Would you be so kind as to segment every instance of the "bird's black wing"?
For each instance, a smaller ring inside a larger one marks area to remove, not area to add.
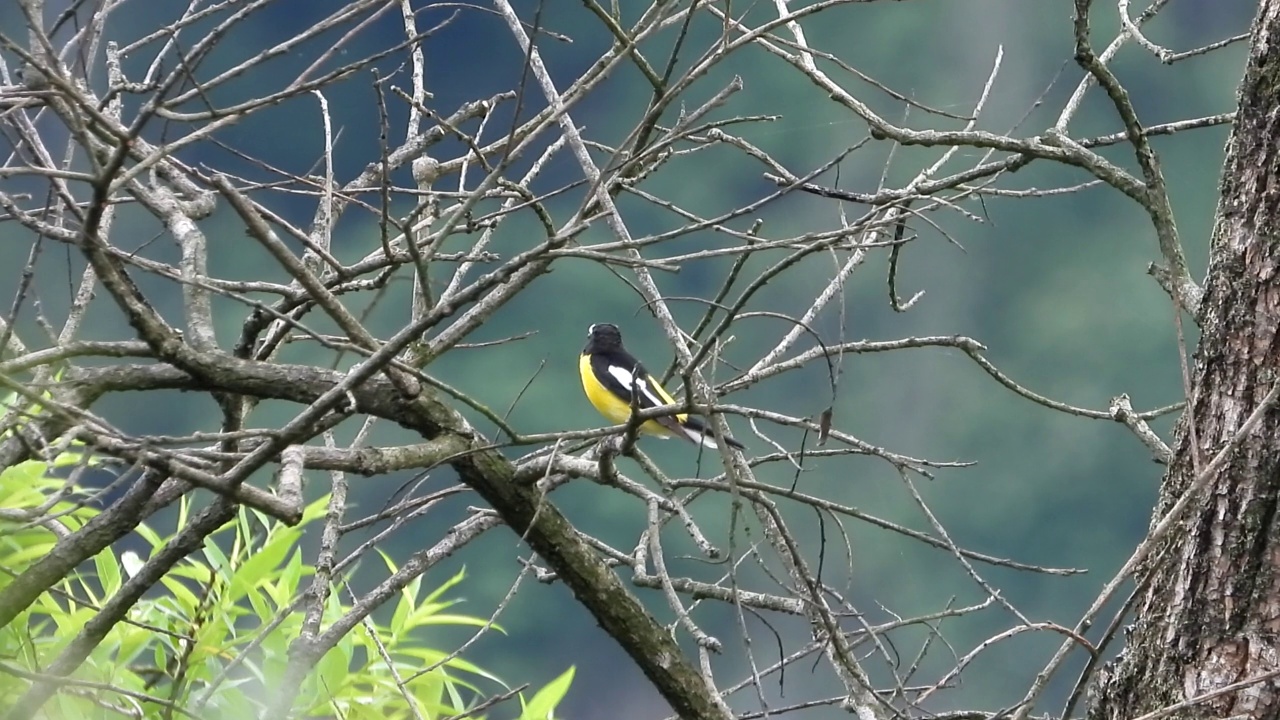
[[[619,350],[598,351],[591,355],[591,368],[596,378],[605,388],[631,406],[641,410],[649,409],[675,403],[651,376],[641,363],[627,352]],[[680,437],[688,437],[681,428],[679,420],[672,415],[652,419]]]
[[[591,357],[591,366],[596,379],[607,389],[629,405],[633,404],[641,410],[662,405],[661,396],[652,391],[647,371],[639,361],[624,351],[594,352]],[[640,390],[638,399],[633,402],[633,392]]]

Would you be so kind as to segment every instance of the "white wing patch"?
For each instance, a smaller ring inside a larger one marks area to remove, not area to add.
[[[647,379],[643,377],[637,378],[626,368],[618,365],[609,365],[608,370],[609,374],[623,386],[634,392],[638,390],[642,396],[643,402],[638,403],[640,408],[659,407],[666,404],[661,398],[656,395]]]
[[[646,378],[639,378],[636,385],[643,395],[648,401],[647,407],[659,407],[667,404],[663,400],[656,395]]]
[[[622,366],[614,365],[610,365],[607,369],[608,373],[612,376],[624,387],[629,388],[633,388],[633,377],[631,372]]]

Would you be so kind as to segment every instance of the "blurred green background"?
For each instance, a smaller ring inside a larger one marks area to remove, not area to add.
[[[1041,199],[992,198],[963,205],[980,223],[946,211],[931,216],[963,250],[922,221],[912,224],[920,237],[903,250],[898,293],[926,292],[912,311],[895,314],[886,301],[887,253],[874,251],[816,325],[827,341],[967,334],[989,347],[988,357],[1017,382],[1055,399],[1096,410],[1126,392],[1140,411],[1175,402],[1182,396],[1173,309],[1144,268],[1158,257],[1152,230],[1137,206],[1112,190],[1096,189]],[[1054,413],[1005,391],[957,350],[920,349],[843,358],[836,410],[836,427],[891,451],[939,461],[973,461],[971,468],[942,470],[916,486],[961,547],[1029,563],[1088,569],[1088,574],[1063,578],[977,566],[1027,617],[1072,626],[1144,532],[1162,472],[1143,447],[1120,425]],[[810,42],[922,104],[968,113],[1002,47],[1003,64],[979,128],[1034,136],[1053,123],[1077,81],[1068,1],[991,0],[854,4],[827,9],[805,23]],[[565,260],[468,340],[480,341],[533,332],[520,343],[451,353],[428,370],[502,412],[527,433],[599,426],[578,387],[574,364],[588,323],[621,324],[631,348],[654,370],[665,368],[672,354],[638,296],[614,276],[586,260]],[[579,668],[564,717],[661,717],[662,700],[562,588],[526,580],[500,621],[508,634],[483,638],[468,656],[513,682],[545,683],[571,663]],[[732,55],[691,88],[683,106],[695,108],[738,75],[745,87],[712,117],[777,114],[778,120],[732,129],[801,175],[866,137],[866,127],[786,65],[756,47]],[[810,548],[827,540],[827,578],[875,622],[982,600],[983,594],[948,554],[855,521],[847,524],[854,553],[849,573],[836,529],[802,507],[783,508]],[[518,85],[522,54],[489,5],[422,4],[419,29],[453,18],[423,43],[432,108],[440,112]],[[1131,45],[1112,64],[1148,125],[1231,110],[1247,47],[1240,44],[1168,67]],[[1198,277],[1203,274],[1227,129],[1220,127],[1157,140],[1185,248]],[[784,464],[762,467],[759,479],[820,495],[920,530],[930,529],[892,468],[877,459],[810,461],[799,478]],[[674,160],[642,188],[706,215],[727,211],[774,191],[759,164],[723,146]],[[316,100],[306,95],[263,111],[214,135],[219,142],[289,172],[320,172],[323,143]],[[938,694],[929,709],[997,709],[1018,700],[1061,636],[1029,632],[979,655],[958,690]],[[336,178],[349,180],[378,156],[378,109],[367,70],[326,91],[336,130]],[[465,612],[486,616],[505,595],[527,551],[508,531],[494,531],[434,573],[438,583],[465,564]],[[207,79],[315,22],[342,2],[270,4],[228,34],[196,74]],[[1152,40],[1181,51],[1247,31],[1253,2],[1189,0],[1172,5],[1146,28]],[[95,409],[128,432],[173,434],[213,428],[217,411],[205,398],[110,396]],[[550,1],[540,13],[544,26],[573,40],[540,39],[539,48],[562,88],[609,46],[597,20],[576,3]],[[635,67],[624,64],[572,113],[589,139],[612,144],[627,136],[650,97]],[[585,530],[629,547],[644,522],[644,507],[621,493],[581,483],[557,492],[554,500]],[[727,397],[727,401],[811,417],[831,401],[825,366],[818,364]],[[222,278],[285,278],[224,208],[201,224],[211,240],[211,269]],[[768,239],[838,227],[836,202],[795,193],[729,225],[743,230],[758,218]],[[773,280],[746,308],[800,314],[844,258],[817,255]],[[208,93],[225,105],[282,87],[340,35],[330,34]],[[82,262],[61,247],[47,247],[36,271],[39,308],[56,322],[63,316]],[[890,156],[888,144],[871,142],[818,181],[856,191],[873,192]],[[177,251],[155,219],[125,207],[113,237],[123,247],[173,262]],[[124,44],[177,17],[179,6],[163,0],[137,0],[113,14],[109,32]],[[726,274],[729,261],[707,261],[655,276],[664,294],[708,298]],[[790,328],[777,320],[756,317],[735,326],[725,360],[747,365]],[[920,128],[958,126],[903,104],[833,69],[833,76],[888,119]],[[399,558],[431,542],[477,498],[468,497],[419,521],[384,549]],[[830,677],[804,663],[765,691],[778,704],[839,692]],[[959,653],[1017,622],[1009,613],[996,609],[941,626]],[[337,228],[334,253],[348,262],[377,247],[376,218],[351,210]],[[698,617],[726,643],[721,682],[740,679],[746,667],[734,617],[718,610]],[[369,26],[329,64],[348,62],[403,38],[397,10]],[[276,177],[210,143],[182,150],[183,161],[258,179]],[[1075,138],[1114,132],[1120,127],[1104,95],[1094,90],[1070,128]],[[1051,187],[1085,181],[1082,172],[1038,163],[1000,181],[1003,188]],[[679,226],[673,215],[631,196],[618,202],[635,236]],[[710,474],[687,446],[649,441],[642,446],[672,475]],[[354,481],[354,516],[379,509],[408,475]],[[370,316],[371,330],[385,337],[403,325],[409,284],[401,281]],[[542,237],[527,213],[504,223],[492,249],[508,257]],[[885,182],[900,185],[939,157],[937,150],[895,150]],[[83,337],[115,340],[132,336],[117,310],[100,299]],[[726,545],[728,499],[716,496],[695,506],[714,542]],[[9,222],[0,226],[0,252],[9,268],[22,267],[32,239]],[[311,223],[314,199],[262,193],[261,198],[296,225]],[[680,67],[687,67],[717,36],[719,25],[706,14],[694,23]],[[728,239],[705,231],[663,246],[655,257],[726,245]],[[180,306],[172,284],[140,275],[139,283],[176,322]],[[219,303],[220,340],[229,348],[246,313],[242,304]],[[1095,13],[1095,48],[1110,41],[1118,25],[1115,7],[1102,2]],[[564,152],[535,187],[548,191],[579,176]],[[806,628],[793,618],[769,618],[791,652],[807,639]],[[548,203],[560,223],[583,202],[580,187]],[[750,620],[761,666],[777,658],[768,630]],[[1083,660],[1052,683],[1048,709],[1057,709]],[[407,87],[402,53],[378,63],[380,73]],[[757,452],[770,451],[741,418],[730,418],[735,434]],[[941,647],[924,665],[930,682],[955,662]],[[24,38],[16,7],[0,7],[0,30]],[[702,305],[677,301],[672,310],[687,329],[702,315]],[[293,408],[266,405],[254,419],[260,427],[285,420]],[[126,59],[126,72],[139,76],[155,50],[147,47]],[[377,443],[413,442],[412,434],[387,426],[374,435]],[[391,143],[403,138],[405,110],[391,101]],[[155,141],[189,130],[155,122],[143,134]],[[18,319],[28,343],[39,337],[29,303]],[[924,635],[894,638],[907,665]],[[669,30],[645,49],[655,63],[675,35]],[[722,569],[684,562],[679,570],[714,579]],[[739,548],[760,538],[751,522],[739,521]],[[513,121],[508,108],[491,119],[490,140]],[[769,16],[772,3],[740,8],[753,23]],[[790,449],[799,447],[800,434],[765,428]],[[298,345],[284,359],[314,362],[314,348]],[[0,297],[13,297],[17,271],[0,278]],[[963,150],[943,171],[961,169],[978,154]],[[1130,153],[1118,146],[1104,154],[1132,169]],[[641,591],[660,617],[670,617],[656,593]],[[582,242],[612,239],[599,221]],[[531,87],[521,118],[543,106]],[[376,582],[381,569],[370,564],[355,582]],[[442,648],[466,636],[451,634],[426,639]],[[764,254],[747,267],[758,271],[781,256]],[[463,250],[475,236],[458,236],[445,250]],[[452,157],[460,146],[443,142],[435,157]],[[516,8],[532,23],[535,4],[521,1]],[[427,487],[450,482],[448,472],[435,471]],[[66,137],[45,117],[50,139]],[[1155,424],[1167,436],[1173,416]],[[436,187],[457,190],[455,175]]]

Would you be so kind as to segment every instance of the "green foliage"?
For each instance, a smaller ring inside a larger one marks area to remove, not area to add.
[[[571,667],[536,693],[528,703],[523,703],[523,711],[519,720],[553,720],[553,711],[565,696],[572,682],[575,668]]]
[[[307,506],[301,523],[292,528],[246,508],[197,553],[171,570],[105,637],[71,679],[44,708],[49,717],[101,718],[128,717],[257,717],[271,698],[287,666],[291,642],[300,635],[303,620],[301,599],[315,570],[304,562],[298,545],[306,526],[324,517],[326,497]],[[480,683],[503,684],[496,676],[452,653],[424,646],[424,630],[436,626],[486,626],[486,619],[444,612],[457,602],[444,597],[464,580],[461,572],[433,589],[423,589],[421,575],[401,591],[385,624],[368,619],[350,632],[324,655],[304,683],[293,708],[298,717],[386,718],[443,717],[464,713],[486,695]],[[107,550],[60,582],[0,632],[0,712],[8,708],[69,644],[103,604],[140,570],[147,559],[132,551]],[[0,507],[15,509],[48,507],[43,517],[56,515],[63,526],[77,529],[97,512],[72,501],[71,482],[51,473],[55,468],[88,462],[82,455],[68,451],[51,463],[27,461],[0,472]],[[0,523],[0,589],[53,548],[58,538],[42,523]],[[550,719],[572,680],[572,668],[525,702],[522,718]],[[141,524],[135,533],[154,554],[170,541],[194,511],[189,496],[181,501],[173,528],[166,533]],[[327,627],[351,609],[335,590],[324,607],[322,627]],[[397,569],[389,557],[383,556],[389,571]]]

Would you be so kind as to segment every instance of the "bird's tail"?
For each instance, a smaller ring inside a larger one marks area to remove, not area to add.
[[[716,444],[712,431],[700,420],[689,414],[680,426],[686,436],[690,441],[715,450]],[[726,435],[724,438],[727,444],[740,450],[744,450],[745,446],[738,441]]]

